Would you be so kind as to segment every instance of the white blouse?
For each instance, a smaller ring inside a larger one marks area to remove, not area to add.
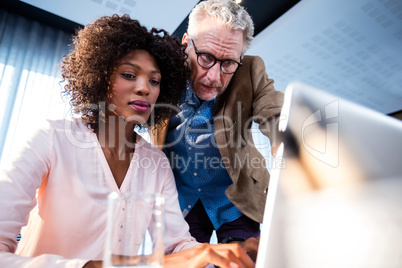
[[[102,260],[105,239],[107,210],[107,195],[112,192],[124,193],[129,192],[149,192],[162,193],[166,199],[165,204],[165,215],[166,223],[164,240],[166,253],[174,253],[198,245],[194,238],[190,236],[188,226],[181,213],[177,198],[177,191],[172,171],[165,155],[138,135],[135,147],[135,152],[124,180],[119,189],[116,184],[108,164],[95,133],[86,127],[80,119],[47,121],[45,125],[35,132],[15,158],[0,171],[0,267],[81,267],[89,260]],[[16,238],[21,229],[22,238],[17,247]]]

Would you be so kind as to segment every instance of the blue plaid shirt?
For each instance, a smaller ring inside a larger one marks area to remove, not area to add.
[[[213,117],[215,100],[200,102],[189,87],[179,106],[181,112],[171,118],[167,135],[165,152],[172,166],[176,181],[179,197],[179,202],[184,216],[186,216],[198,200],[200,199],[216,231],[223,223],[234,221],[243,214],[229,201],[225,194],[225,190],[232,182],[222,160],[219,150],[217,147],[214,132]]]

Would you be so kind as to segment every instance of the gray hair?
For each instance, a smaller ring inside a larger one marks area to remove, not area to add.
[[[202,20],[208,16],[216,19],[218,23],[225,26],[231,30],[239,30],[243,31],[243,43],[242,56],[248,48],[250,48],[254,32],[254,24],[248,12],[241,6],[237,4],[232,0],[207,0],[201,2],[194,7],[189,16],[187,32],[190,37],[196,37],[198,33],[198,26]]]

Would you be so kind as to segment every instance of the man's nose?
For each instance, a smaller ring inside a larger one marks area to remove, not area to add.
[[[218,61],[215,65],[208,69],[208,71],[207,75],[208,79],[212,82],[218,82],[220,81],[221,73],[220,64]]]

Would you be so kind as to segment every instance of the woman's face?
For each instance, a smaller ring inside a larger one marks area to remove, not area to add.
[[[112,97],[108,101],[109,110],[118,115],[123,117],[127,121],[137,124],[143,124],[147,121],[159,95],[160,91],[161,73],[154,57],[145,50],[134,50],[130,52],[119,61],[110,79],[112,91]]]

